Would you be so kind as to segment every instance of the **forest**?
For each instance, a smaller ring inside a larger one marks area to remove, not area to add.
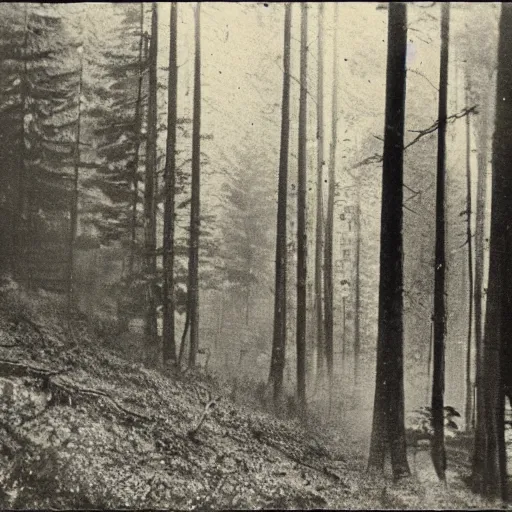
[[[507,135],[512,128],[512,4],[505,2],[207,2],[0,3],[0,460],[0,509],[169,509],[174,510],[508,508],[510,500],[512,440],[512,277],[512,144]]]

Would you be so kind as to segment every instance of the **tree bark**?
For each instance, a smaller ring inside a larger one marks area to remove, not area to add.
[[[447,106],[448,53],[450,4],[444,2],[441,6],[441,43],[438,120],[437,184],[436,203],[435,277],[434,292],[434,335],[433,360],[432,415],[432,425],[434,433],[431,444],[431,454],[436,474],[441,481],[445,481],[446,461],[446,456],[444,440],[444,397],[445,375],[445,343],[446,329],[445,278],[446,266],[445,243],[445,192],[446,170],[446,140]]]
[[[473,246],[471,216],[472,212],[471,175],[471,129],[470,116],[466,115],[466,178],[467,194],[466,198],[467,232],[466,234],[468,246],[468,278],[469,294],[468,301],[469,305],[467,342],[466,353],[466,382],[465,391],[466,395],[465,412],[465,426],[466,430],[470,430],[473,404],[472,398],[473,394],[472,387],[471,371],[472,363],[472,341],[473,335],[472,331],[473,323],[473,290],[474,286],[473,271]],[[469,81],[466,79],[466,106],[469,107],[468,97]]]
[[[322,307],[322,264],[324,207],[323,206],[323,177],[324,155],[324,98],[323,89],[324,59],[323,36],[324,2],[318,3],[318,55],[317,100],[317,148],[316,219],[315,258],[315,313],[317,357],[317,376],[319,383],[323,378],[323,376],[327,353],[324,337],[323,312]],[[328,364],[329,383],[331,380],[332,366]]]
[[[331,392],[332,392],[333,357],[333,239],[335,184],[336,152],[337,146],[338,98],[338,58],[337,43],[338,3],[334,3],[333,61],[332,115],[331,124],[331,136],[329,166],[328,193],[327,215],[325,229],[324,260],[324,301],[325,343],[329,381]],[[343,326],[343,338],[345,343],[345,324]],[[345,298],[343,298],[343,309],[345,306]],[[345,344],[343,344],[343,352],[345,349]]]
[[[300,53],[300,86],[298,140],[298,186],[297,209],[297,317],[296,322],[297,328],[296,337],[297,359],[297,386],[298,412],[300,417],[304,419],[306,412],[306,313],[307,252],[306,207],[307,183],[307,152],[306,148],[307,140],[307,42],[308,19],[307,12],[308,7],[306,3],[301,3],[301,30]]]
[[[149,347],[153,347],[157,341],[156,286],[156,222],[155,213],[156,195],[155,191],[157,148],[157,56],[158,26],[158,11],[157,2],[152,2],[151,40],[149,51],[149,87],[147,144],[145,178],[144,203],[145,262],[146,286],[146,317],[145,332]],[[148,359],[153,362],[153,353]]]
[[[176,365],[175,316],[174,268],[174,229],[175,207],[176,161],[176,136],[177,114],[177,80],[178,76],[177,53],[177,2],[172,2],[170,16],[170,41],[168,87],[168,106],[167,139],[165,174],[164,230],[163,237],[163,270],[164,274],[163,285],[163,353],[164,364]]]
[[[376,384],[372,431],[368,470],[383,473],[385,455],[390,452],[394,479],[410,475],[406,452],[404,416],[403,361],[403,171],[404,124],[406,83],[407,4],[391,2],[389,6],[387,70],[386,75],[386,103],[382,191],[381,233],[378,330]]]
[[[475,380],[476,393],[477,397],[475,406],[476,412],[475,418],[484,414],[483,409],[484,400],[483,395],[483,387],[479,384],[481,380],[481,369],[483,365],[483,331],[482,327],[483,313],[482,303],[483,297],[484,262],[485,207],[487,191],[488,117],[488,95],[484,92],[482,100],[482,104],[478,133],[478,156],[477,160],[478,168],[476,213],[475,226],[475,265],[474,288],[474,302],[476,365]],[[475,442],[479,442],[481,432],[476,431]]]
[[[287,334],[286,328],[287,296],[287,225],[288,173],[289,142],[290,128],[290,69],[292,4],[289,2],[285,4],[284,29],[283,60],[284,65],[281,116],[281,131],[277,211],[276,230],[275,288],[274,303],[274,317],[272,350],[269,382],[273,387],[273,395],[274,405],[277,409],[281,402],[282,396]]]
[[[142,117],[142,101],[143,77],[145,64],[144,57],[144,44],[146,40],[144,33],[144,3],[140,2],[140,22],[139,57],[137,96],[135,110],[135,142],[132,179],[132,195],[131,214],[130,237],[130,251],[128,269],[129,278],[133,278],[135,257],[137,240],[136,236],[137,220],[138,192],[139,174],[138,176],[141,139]]]
[[[512,220],[512,152],[508,135],[512,129],[512,110],[510,106],[512,99],[512,68],[509,61],[509,57],[512,51],[512,5],[503,2],[501,14],[498,54],[498,72],[496,98],[496,112],[493,148],[492,204],[490,244],[489,278],[485,330],[483,349],[483,362],[479,383],[479,406],[473,466],[473,490],[489,497],[508,499],[507,484],[506,451],[504,435],[504,409],[505,385],[509,390],[512,347],[512,327],[509,319],[512,306],[512,238],[511,234]],[[480,392],[483,396],[480,404]]]
[[[195,367],[196,359],[199,346],[199,278],[198,274],[199,266],[200,205],[200,140],[201,118],[201,57],[200,34],[200,2],[197,1],[195,11],[195,48],[194,79],[193,118],[192,151],[192,168],[190,236],[189,271],[188,301],[190,324],[190,340],[189,367]]]
[[[359,397],[360,373],[360,354],[361,350],[360,327],[361,310],[360,289],[361,280],[360,279],[360,262],[361,240],[361,216],[360,212],[361,208],[361,196],[360,192],[361,184],[360,176],[357,183],[356,202],[356,213],[355,217],[356,239],[355,262],[355,279],[354,308],[355,312],[354,317],[354,390],[356,401]]]

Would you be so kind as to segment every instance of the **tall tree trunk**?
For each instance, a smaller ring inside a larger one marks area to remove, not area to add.
[[[135,108],[135,144],[133,164],[132,183],[132,199],[131,210],[130,233],[130,251],[128,267],[128,274],[130,279],[133,277],[136,248],[137,209],[138,203],[139,164],[141,140],[142,118],[142,101],[143,77],[145,65],[144,58],[144,46],[147,41],[144,34],[144,3],[140,2],[140,22],[139,57],[137,96]]]
[[[81,132],[81,102],[83,83],[83,47],[78,47],[80,63],[79,74],[78,99],[76,127],[74,154],[74,164],[73,185],[70,208],[70,227],[68,247],[68,274],[67,278],[68,308],[68,317],[76,305],[75,288],[75,278],[74,274],[75,268],[75,243],[77,234],[78,222],[78,207],[80,156]]]
[[[156,220],[155,215],[156,193],[155,189],[156,175],[157,145],[157,62],[158,20],[158,9],[157,2],[152,2],[151,40],[149,51],[149,88],[147,142],[144,199],[145,260],[146,288],[146,318],[145,331],[148,343],[148,348],[153,349],[157,341],[156,288]],[[149,359],[152,363],[154,356],[152,352]]]
[[[323,239],[323,220],[324,215],[323,200],[323,177],[324,155],[324,99],[323,90],[324,60],[323,36],[324,2],[318,3],[318,54],[317,109],[317,187],[316,216],[315,259],[315,313],[317,357],[317,376],[320,382],[323,378],[324,367],[327,347],[325,347],[322,302],[322,261]],[[332,366],[330,372],[328,365],[329,377],[329,381],[331,376]]]
[[[370,471],[383,472],[386,453],[390,451],[393,474],[396,480],[410,474],[406,453],[404,417],[403,360],[403,290],[403,153],[406,82],[407,4],[390,2],[389,7],[387,71],[386,76],[386,102],[382,191],[381,234],[377,360],[375,397],[371,443],[368,467]]]
[[[360,262],[361,240],[361,195],[360,191],[361,187],[361,177],[357,180],[356,203],[356,213],[355,217],[356,239],[355,262],[355,279],[354,308],[355,312],[354,319],[354,390],[356,401],[359,397],[360,373],[360,354],[361,350],[360,327],[361,311],[360,288]]]
[[[482,395],[482,404],[479,397],[479,413],[477,417],[475,452],[473,463],[473,490],[489,497],[507,499],[507,488],[508,484],[504,432],[504,396],[505,386],[510,386],[510,357],[512,345],[512,327],[509,320],[512,307],[512,238],[511,234],[512,222],[512,169],[510,165],[512,154],[509,138],[509,134],[512,129],[512,110],[510,106],[512,99],[512,70],[509,57],[512,52],[512,4],[502,3],[498,56],[498,70],[496,100],[496,114],[493,147],[492,203],[491,220],[489,275],[484,342],[483,347],[483,364],[478,384]],[[480,406],[483,410],[480,415]]]
[[[472,361],[472,347],[473,307],[473,246],[471,220],[472,209],[471,178],[471,129],[470,116],[466,115],[466,182],[467,190],[466,203],[467,225],[468,261],[468,278],[469,294],[468,301],[469,305],[467,342],[466,353],[466,382],[465,391],[466,395],[465,414],[465,426],[466,430],[470,430],[473,404],[472,397],[473,395],[471,373]],[[466,78],[466,106],[469,107],[468,94],[469,86],[469,82]]]
[[[297,388],[298,410],[299,416],[304,418],[306,413],[306,316],[307,250],[306,209],[307,179],[307,72],[307,32],[308,28],[307,21],[307,5],[304,1],[301,5],[301,31],[300,54],[300,86],[298,140],[298,185],[297,208],[297,315],[296,322],[297,328],[296,337],[297,359]]]
[[[189,367],[195,367],[199,343],[199,279],[198,274],[199,260],[200,210],[200,140],[201,118],[201,57],[200,34],[200,2],[197,1],[195,11],[195,64],[193,110],[192,159],[192,169],[190,235],[188,303],[190,323],[190,340]]]
[[[482,100],[482,107],[479,119],[477,144],[479,145],[477,163],[478,167],[475,233],[475,266],[474,299],[476,366],[475,384],[477,397],[475,406],[476,412],[475,418],[484,414],[483,409],[484,402],[483,393],[483,388],[480,384],[481,380],[481,370],[483,363],[483,331],[482,327],[483,315],[482,307],[483,293],[484,267],[485,207],[487,191],[488,117],[488,95],[484,92]],[[479,442],[481,432],[476,431],[475,442]]]
[[[163,356],[164,364],[176,365],[175,316],[174,270],[174,228],[175,206],[176,160],[176,135],[177,113],[177,80],[178,76],[177,55],[177,2],[172,2],[170,16],[170,42],[169,59],[167,142],[166,155],[165,178],[164,228],[163,241],[163,270],[164,274],[163,285]]]
[[[446,328],[445,279],[446,266],[445,243],[445,197],[447,100],[448,56],[449,34],[449,3],[442,3],[441,8],[441,48],[439,89],[437,175],[436,214],[435,271],[434,300],[434,327],[432,407],[432,424],[434,432],[431,444],[431,454],[436,474],[440,480],[445,481],[446,457],[444,439],[444,397],[445,375],[445,342]]]
[[[337,137],[338,109],[338,54],[337,50],[338,10],[338,3],[334,3],[333,60],[332,116],[331,123],[331,136],[329,166],[328,193],[327,215],[325,229],[324,260],[324,299],[325,343],[330,390],[332,394],[333,354],[333,263],[334,214],[335,180]],[[345,323],[343,326],[343,336],[344,341],[343,350],[345,350]],[[345,298],[343,298],[343,309],[345,306]],[[345,310],[343,310],[343,319],[345,314]]]
[[[274,405],[278,408],[281,401],[282,394],[286,344],[287,278],[287,202],[289,135],[290,131],[290,58],[291,36],[291,19],[292,5],[289,1],[285,6],[283,58],[284,64],[281,121],[281,135],[280,150],[277,219],[276,224],[276,249],[275,272],[274,318],[272,352],[269,381],[273,386],[273,393]]]

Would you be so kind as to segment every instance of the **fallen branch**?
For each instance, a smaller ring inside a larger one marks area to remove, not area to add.
[[[270,443],[268,439],[262,440],[260,436],[259,440],[264,444],[278,451],[282,454],[288,459],[294,462],[299,465],[315,471],[328,477],[337,482],[341,482],[341,477],[326,466],[318,467],[315,466],[297,458],[288,453],[276,444],[271,441]]]
[[[155,421],[156,418],[147,416],[136,412],[127,408],[120,404],[106,392],[89,388],[82,387],[72,382],[63,379],[62,375],[72,369],[72,367],[66,367],[61,369],[55,370],[33,366],[29,364],[16,361],[2,359],[0,362],[0,376],[5,377],[34,377],[43,379],[45,388],[55,394],[63,394],[69,402],[71,399],[71,393],[89,395],[104,398],[119,411],[129,416],[132,416],[147,421]]]
[[[53,387],[68,394],[75,393],[82,394],[104,398],[105,399],[118,410],[129,416],[130,416],[147,421],[154,421],[155,418],[138,413],[125,407],[118,402],[107,393],[103,391],[79,386],[72,382],[67,382],[60,378],[58,382],[56,379],[50,379],[50,388]]]
[[[11,360],[0,359],[0,376],[7,377],[19,377],[32,376],[42,378],[42,377],[47,378],[65,373],[71,370],[73,367],[67,367],[56,370],[33,366],[29,364]]]
[[[213,399],[209,390],[208,391],[208,402],[204,405],[204,409],[196,426],[192,429],[187,432],[188,437],[194,439],[204,422],[206,418],[212,411],[216,406],[218,398]]]

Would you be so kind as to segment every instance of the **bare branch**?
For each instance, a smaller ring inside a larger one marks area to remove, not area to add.
[[[411,73],[413,73],[423,78],[437,91],[439,91],[439,88],[434,85],[427,76],[418,70],[414,69],[408,69],[407,71]]]
[[[422,130],[409,130],[409,132],[418,134],[411,142],[404,146],[404,151],[416,143],[424,137],[435,132],[437,129],[439,123],[437,119],[430,127]],[[477,109],[479,105],[474,105],[470,107],[466,107],[459,112],[447,117],[447,123],[453,123],[457,120],[471,114],[479,114]],[[350,169],[352,170],[362,166],[377,163],[381,163],[383,160],[383,156],[376,153],[353,165]]]

